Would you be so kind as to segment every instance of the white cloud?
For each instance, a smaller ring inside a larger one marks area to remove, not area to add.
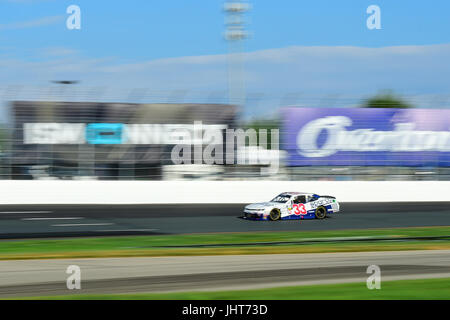
[[[78,51],[73,49],[62,47],[48,47],[50,48],[46,48],[39,50],[39,53],[44,57],[50,57],[54,58],[57,57],[72,56],[78,53]]]
[[[264,92],[276,92],[299,91],[311,93],[362,93],[384,88],[393,88],[401,91],[418,92],[450,92],[450,66],[447,62],[450,57],[450,45],[445,45],[384,47],[380,48],[340,47],[293,47],[256,51],[245,54],[245,58],[247,87],[253,91]],[[143,80],[160,88],[176,87],[178,89],[210,87],[214,84],[219,88],[226,88],[226,75],[227,59],[226,55],[187,57],[164,59],[127,64],[115,64],[100,66],[95,70],[103,74],[113,74],[121,79],[126,79],[130,85],[135,78],[140,84]]]
[[[345,46],[339,47],[307,47],[297,46],[251,52],[245,54],[245,73],[247,92],[255,99],[249,103],[259,110],[268,111],[272,108],[287,104],[334,106],[338,102],[353,105],[366,95],[382,89],[391,89],[401,94],[410,95],[444,95],[450,93],[450,65],[448,61],[450,57],[450,44],[437,45],[370,48]],[[67,48],[49,48],[46,53],[52,53],[43,61],[25,61],[18,59],[0,60],[0,86],[13,84],[30,85],[47,85],[50,80],[60,79],[81,80],[80,86],[104,86],[115,94],[119,91],[114,88],[147,88],[152,91],[166,92],[168,96],[172,91],[200,92],[206,98],[214,93],[227,90],[227,55],[215,55],[159,59],[125,64],[115,57],[93,58],[86,58]],[[425,106],[426,102],[419,102]]]
[[[7,2],[21,4],[36,3],[41,2],[45,2],[56,1],[54,0],[2,0],[4,1],[0,1],[1,2]]]
[[[64,16],[60,15],[62,16],[50,16],[32,20],[17,22],[6,24],[0,24],[0,30],[16,30],[21,29],[32,28],[54,24],[59,23],[64,20]]]

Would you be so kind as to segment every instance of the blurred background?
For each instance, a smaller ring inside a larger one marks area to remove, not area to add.
[[[448,22],[444,13],[450,9],[448,2],[438,1],[432,8],[405,1],[377,1],[381,11],[381,29],[370,30],[366,25],[368,1],[334,3],[322,0],[320,5],[309,2],[287,1],[276,5],[271,1],[230,1],[196,1],[174,7],[163,2],[151,3],[103,4],[77,0],[79,14],[65,11],[73,3],[66,1],[2,1],[0,17],[0,135],[0,179],[176,180],[181,179],[225,180],[246,179],[309,180],[450,180],[450,82]],[[170,137],[175,128],[191,128],[195,121],[227,128],[279,129],[279,148],[248,144],[235,152],[246,160],[244,164],[174,164],[170,156],[175,143]],[[279,160],[278,170],[261,172],[261,168],[272,165]],[[249,154],[257,155],[258,163],[251,163]],[[403,14],[408,5],[408,15]]]

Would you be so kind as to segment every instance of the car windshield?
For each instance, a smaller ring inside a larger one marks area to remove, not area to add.
[[[279,195],[270,201],[273,202],[283,203],[287,202],[290,198],[290,196],[288,195],[281,194]]]

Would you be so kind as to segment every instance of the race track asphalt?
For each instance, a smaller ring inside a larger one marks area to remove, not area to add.
[[[286,255],[260,255],[238,256],[127,258],[34,260],[0,261],[0,297],[15,297],[85,293],[118,293],[217,290],[261,288],[288,285],[301,285],[327,283],[358,282],[365,286],[367,265],[376,264],[381,267],[384,280],[450,277],[450,250],[430,250],[432,251],[345,253]],[[241,218],[244,204],[188,205],[42,205],[0,206],[0,238],[7,239],[23,238],[109,235],[168,234],[261,231],[298,231],[431,226],[450,226],[450,202],[433,203],[341,203],[342,211],[323,220],[298,220],[271,222],[267,221],[248,221]],[[81,292],[66,289],[66,268],[70,265],[79,265],[82,269],[83,280]]]
[[[334,214],[323,220],[296,220],[272,222],[268,221],[248,221],[241,218],[244,204],[186,204],[154,205],[0,205],[0,239],[91,236],[124,235],[143,235],[231,232],[274,231],[301,231],[378,228],[436,226],[450,226],[450,202],[438,202],[428,203],[421,202],[417,203],[341,203],[341,213]]]
[[[226,290],[255,289],[282,286],[305,285],[335,283],[356,282],[365,288],[368,275],[367,271],[368,265],[376,265],[380,267],[383,281],[407,279],[436,278],[450,277],[450,250],[430,250],[422,251],[373,252],[343,253],[295,254],[204,256],[118,258],[72,259],[28,260],[0,261],[0,298],[55,295],[123,293]],[[68,290],[66,284],[67,275],[66,270],[69,265],[78,265],[81,271],[81,290]]]

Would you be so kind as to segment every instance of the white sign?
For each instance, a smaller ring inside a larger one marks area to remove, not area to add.
[[[132,124],[124,125],[124,138],[123,140],[125,144],[166,144],[170,145],[175,144],[223,144],[222,135],[214,134],[220,131],[226,129],[228,125],[208,125],[197,123],[192,124]]]
[[[228,125],[216,124],[201,124],[201,122],[196,122],[193,124],[123,124],[122,144],[161,144],[169,145],[184,144],[188,145],[195,144],[223,144],[221,131],[226,129]],[[24,123],[23,128],[23,144],[86,144],[86,124],[62,123]]]
[[[80,144],[85,143],[85,124],[63,123],[25,123],[23,126],[23,138],[24,144]]]

